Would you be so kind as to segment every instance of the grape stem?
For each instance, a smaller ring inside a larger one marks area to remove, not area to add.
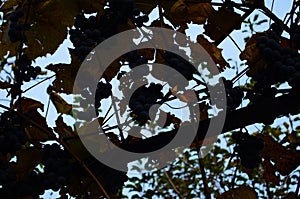
[[[91,177],[96,183],[107,199],[110,199],[110,197],[106,191],[101,183],[83,161],[69,148],[69,146],[60,139],[57,138],[53,132],[50,132],[41,126],[37,123],[33,121],[29,118],[23,114],[8,107],[1,104],[0,103],[0,107],[7,110],[15,112],[15,113],[23,119],[27,121],[40,130],[46,134],[54,140],[63,146],[66,151],[68,151],[69,154],[73,156],[74,159],[78,161],[83,168]]]

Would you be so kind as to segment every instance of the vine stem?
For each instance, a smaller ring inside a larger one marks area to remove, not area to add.
[[[161,0],[158,0],[159,15],[160,22],[160,26],[163,27],[163,20],[164,22],[163,17],[163,12],[161,2],[162,4]]]
[[[205,171],[203,158],[202,158],[199,153],[198,160],[200,169],[203,183],[204,185],[204,194],[206,198],[207,199],[211,199],[211,196],[209,192],[207,179],[206,177],[206,173]],[[198,145],[198,142],[197,143]]]
[[[179,197],[180,199],[184,199],[184,195],[183,197],[180,192],[177,188],[169,175],[167,171],[164,171],[164,175],[166,176],[168,181],[176,193]]]
[[[33,88],[46,81],[54,77],[56,75],[51,75],[53,76],[48,77],[41,81],[33,85],[26,89],[27,90],[22,91],[22,93],[25,93]]]
[[[239,80],[242,76],[246,74],[246,72],[251,68],[249,66],[247,67],[235,76],[231,81],[233,83],[234,83]]]
[[[206,199],[211,199],[211,195],[209,191],[208,184],[206,176],[205,168],[204,167],[204,163],[201,153],[200,148],[202,147],[199,145],[200,139],[199,141],[199,137],[197,134],[196,139],[196,145],[198,156],[198,162],[200,170],[203,183],[204,187],[204,194]]]
[[[25,116],[21,113],[10,108],[1,104],[0,103],[0,107],[7,110],[15,112],[18,115],[23,119],[30,122],[31,124],[39,129],[50,137],[57,142],[62,145],[69,154],[73,156],[74,159],[78,161],[83,168],[90,176],[96,183],[103,193],[107,199],[110,199],[110,197],[101,183],[87,166],[70,148],[68,145],[61,140],[56,137],[53,133],[54,132],[50,132],[37,123],[33,121],[29,118]]]

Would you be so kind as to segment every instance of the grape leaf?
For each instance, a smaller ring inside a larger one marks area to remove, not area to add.
[[[92,0],[77,0],[78,2],[79,9],[80,7],[84,12],[88,14],[98,12],[100,12],[104,10],[104,6],[106,5],[106,0],[96,0],[98,1]],[[69,2],[73,2],[72,0]]]
[[[178,25],[183,25],[192,21],[193,22],[197,24],[204,24],[206,20],[214,11],[214,10],[210,3],[206,1],[202,1],[182,0],[178,0],[172,7],[170,11],[170,18],[169,18],[173,24]]]
[[[53,86],[53,90],[57,92],[62,93],[71,94],[73,91],[73,87],[76,76],[78,71],[81,64],[81,61],[73,54],[71,49],[70,48],[71,54],[71,56],[72,60],[70,64],[57,64],[55,65],[51,64],[46,67],[47,69],[52,71],[56,73],[56,79],[52,82]]]
[[[42,128],[47,131],[47,132],[52,133],[52,129],[48,127],[46,120],[46,118],[41,115],[37,110],[39,109],[43,110],[44,105],[38,101],[28,98],[23,97],[15,103],[15,107],[17,111],[21,112],[29,119],[37,124]],[[35,142],[36,141],[47,141],[49,137],[48,134],[28,121],[24,126],[26,134],[28,138],[29,139]]]
[[[243,185],[237,188],[231,189],[230,190],[225,192],[216,198],[219,199],[257,199],[258,197],[256,192],[251,188],[247,186]]]
[[[18,6],[22,5],[25,1],[26,0],[9,0],[5,2],[4,3],[1,7],[0,10],[0,12],[4,12],[5,10],[12,9],[16,6]]]
[[[204,33],[207,35],[212,39],[216,41],[221,40],[219,39],[224,38],[228,35],[235,29],[240,29],[240,26],[242,22],[239,14],[235,13],[233,10],[225,8],[220,8],[217,12],[213,12],[209,17],[207,23],[204,27],[205,31]]]
[[[65,139],[68,138],[73,138],[78,136],[76,131],[72,131],[74,130],[63,121],[63,118],[60,114],[57,119],[55,123],[56,125],[56,127],[54,127],[55,132],[56,132],[61,136],[59,137]]]
[[[51,92],[50,95],[50,99],[54,105],[58,113],[67,114],[71,114],[72,108],[72,106],[65,101],[58,93]]]
[[[14,108],[18,109],[16,110],[23,113],[29,113],[38,109],[41,109],[43,112],[44,106],[41,102],[40,102],[30,98],[23,97],[23,98],[17,101],[16,102]]]
[[[122,65],[120,62],[121,61],[125,60],[121,57],[122,58],[117,59],[111,63],[107,69],[105,71],[103,75],[105,79],[109,81],[113,79],[119,72]]]
[[[13,85],[6,82],[4,82],[0,81],[0,89],[4,89],[11,88]]]
[[[263,171],[263,176],[266,181],[275,185],[279,185],[280,180],[279,176],[277,176],[275,172],[276,172],[275,168],[274,167],[271,163],[270,161],[263,161],[262,166],[263,164],[264,173]]]
[[[42,158],[42,151],[39,149],[35,147],[31,147],[16,152],[17,161],[15,162],[10,162],[10,163],[9,167],[16,172],[16,174],[18,181],[20,181],[28,176],[28,175],[36,166],[36,165],[40,163]]]
[[[264,161],[271,161],[275,163],[274,165],[274,169],[283,175],[288,175],[300,165],[300,159],[297,157],[300,157],[300,151],[292,149],[288,149],[275,141],[271,136],[267,136],[259,134],[257,136],[263,139],[265,144],[264,148],[261,153],[261,155],[264,159]]]
[[[135,6],[140,9],[143,13],[148,14],[156,7],[157,7],[158,4],[153,2],[154,1],[142,0],[136,0],[135,2]],[[161,6],[162,6],[166,13],[168,13],[176,1],[177,0],[162,0],[161,2]]]
[[[220,71],[223,71],[228,64],[225,60],[222,55],[222,49],[218,48],[215,44],[209,42],[203,35],[199,35],[197,38],[197,42],[207,51],[215,63],[218,67]]]
[[[247,65],[251,68],[247,71],[247,75],[251,77],[252,76],[256,74],[261,68],[265,68],[267,67],[267,63],[262,59],[261,54],[256,44],[256,39],[257,37],[265,35],[264,33],[258,33],[254,35],[247,41],[245,48],[245,49],[242,53],[241,51],[240,58],[241,60],[245,60],[247,61]]]
[[[25,50],[28,56],[33,59],[37,57],[46,55],[48,53],[53,54],[62,42],[66,39],[67,33],[67,28],[73,25],[74,21],[74,17],[80,12],[80,8],[78,4],[72,0],[66,0],[62,1],[58,0],[49,0],[45,1],[41,1],[32,3],[31,8],[35,12],[30,12],[29,17],[29,23],[33,24],[32,28],[28,31],[25,32],[27,38],[27,42],[28,48]]]

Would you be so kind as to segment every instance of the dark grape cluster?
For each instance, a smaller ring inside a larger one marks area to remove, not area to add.
[[[22,23],[24,24],[19,23],[19,19],[24,16],[24,13],[22,8],[19,8],[11,14],[9,18],[10,22],[10,24],[8,34],[12,43],[16,42],[21,41],[19,42],[25,43],[26,41],[27,40],[25,34],[23,33],[31,28],[31,25],[27,23]]]
[[[109,98],[112,94],[112,86],[109,82],[105,83],[103,82],[99,82],[97,86],[95,97],[95,108],[98,109],[101,105],[101,100],[104,99]]]
[[[0,169],[0,183],[2,186],[0,189],[0,193],[1,197],[6,198],[26,198],[27,196],[34,199],[39,199],[40,197],[39,196],[44,194],[45,189],[43,185],[42,184],[42,177],[37,172],[33,171],[27,175],[29,177],[21,181],[19,181],[17,177],[15,172],[11,169],[6,167]]]
[[[215,85],[214,88],[217,92],[215,93],[217,94],[215,97],[214,102],[216,102],[217,107],[222,107],[222,104],[218,104],[220,103],[224,103],[224,101],[221,96],[226,96],[227,106],[227,112],[230,112],[236,110],[241,104],[244,97],[244,92],[238,87],[233,87],[233,83],[229,80],[224,79],[226,78],[221,78],[223,79],[223,84],[225,88],[226,95],[225,95],[222,93],[221,92],[221,86],[220,82]]]
[[[193,75],[196,71],[196,70],[193,65],[183,58],[171,52],[167,51],[164,54],[164,58],[169,65],[179,72],[188,80],[192,80],[193,79]]]
[[[111,37],[113,35],[118,33],[119,25],[127,23],[127,20],[133,18],[139,21],[141,21],[138,17],[134,18],[131,13],[133,9],[133,1],[131,0],[122,1],[110,0],[109,3],[109,7],[105,11],[103,15],[99,16],[89,16],[87,19],[83,13],[79,15],[75,18],[74,28],[69,30],[70,38],[75,48],[74,52],[82,61],[92,49],[107,38]],[[142,16],[143,20],[145,21],[146,16]]]
[[[263,140],[255,136],[251,135],[247,133],[239,132],[234,132],[231,137],[235,140],[236,144],[235,150],[238,154],[241,159],[241,165],[248,169],[253,169],[258,167],[261,161],[260,151],[264,148],[264,144]]]
[[[70,29],[69,33],[70,35],[70,39],[75,47],[74,54],[78,56],[83,61],[86,56],[96,45],[104,40],[103,36],[103,32],[101,31],[98,23],[98,19],[94,16],[89,16],[91,17],[87,18],[82,14],[77,16],[76,16],[74,25],[75,29]]]
[[[138,51],[133,51],[126,53],[124,56],[127,60],[129,63],[129,67],[132,69],[140,65],[147,64],[148,62],[148,60],[137,52]]]
[[[53,144],[51,145],[45,145],[44,149],[43,154],[42,162],[44,166],[44,171],[43,176],[42,183],[45,189],[52,189],[53,191],[57,191],[59,190],[61,186],[65,185],[66,182],[73,168],[72,164],[69,161],[70,158],[68,154],[63,149],[62,150],[58,144]]]
[[[13,154],[17,151],[21,149],[24,144],[28,141],[23,126],[22,119],[12,112],[7,111],[3,113],[2,113],[0,117],[0,152],[4,155],[9,154],[7,153]]]
[[[163,87],[162,85],[158,84],[151,83],[148,87],[144,86],[137,89],[133,94],[130,99],[129,104],[130,109],[132,110],[131,115],[133,116],[134,120],[139,121],[140,125],[144,125],[150,118],[149,113],[150,108],[155,104],[159,103],[159,100],[162,100],[164,95],[161,91]]]
[[[256,82],[255,87],[257,90],[261,90],[268,89],[273,85],[277,83],[283,83],[287,81],[294,88],[299,88],[300,80],[300,62],[297,51],[287,47],[282,47],[281,44],[276,36],[276,32],[272,31],[269,31],[266,36],[261,36],[256,39],[256,43],[263,58],[267,62],[268,66],[265,68],[261,69],[257,73],[253,78]]]
[[[70,159],[69,155],[57,144],[50,145],[45,145],[43,149],[41,149],[43,152],[42,161],[40,162],[44,165],[43,172],[40,172],[33,170],[30,172],[22,174],[22,179],[17,179],[16,171],[11,169],[8,165],[1,165],[0,170],[0,185],[2,186],[0,189],[0,194],[2,197],[13,198],[23,198],[26,196],[30,196],[33,198],[39,198],[39,194],[40,195],[44,194],[44,191],[51,189],[54,191],[58,191],[63,185],[64,187],[66,183],[71,174],[76,168],[74,163],[69,161]]]
[[[36,67],[32,66],[32,60],[30,60],[26,54],[22,54],[15,62],[15,65],[13,66],[14,76],[15,74],[15,79],[17,83],[21,84],[24,82],[28,82],[32,79],[36,79],[37,77],[41,72],[41,67],[37,66]]]

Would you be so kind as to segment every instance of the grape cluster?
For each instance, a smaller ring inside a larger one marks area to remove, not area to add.
[[[88,18],[84,18],[86,17],[82,14],[77,16],[76,16],[74,25],[75,29],[71,29],[69,30],[70,38],[75,48],[74,53],[76,55],[83,61],[86,56],[96,45],[104,40],[102,31],[100,31],[97,18],[95,16],[91,16]]]
[[[264,144],[263,140],[247,133],[238,132],[234,132],[231,137],[235,140],[236,144],[235,150],[238,154],[241,159],[241,163],[245,168],[249,169],[253,169],[258,167],[261,161],[260,151],[264,148]]]
[[[227,112],[230,112],[236,110],[240,105],[241,104],[244,97],[244,92],[238,87],[233,87],[233,85],[231,81],[224,78],[222,78],[223,80],[223,84],[225,88],[227,105]],[[222,107],[222,104],[219,103],[224,103],[222,97],[225,94],[221,93],[221,86],[222,86],[219,81],[214,87],[214,88],[217,92],[215,93],[217,94],[215,97],[214,102],[216,102],[217,107]]]
[[[193,79],[193,75],[196,71],[196,70],[193,66],[193,65],[183,58],[171,52],[167,51],[164,54],[164,58],[169,65],[179,72],[188,80],[192,80]]]
[[[227,111],[231,111],[234,110],[239,107],[242,102],[244,96],[244,92],[238,87],[233,87],[232,81],[224,79],[224,83],[223,81],[225,87],[227,102]]]
[[[112,94],[112,86],[109,82],[105,83],[103,82],[99,82],[97,86],[95,97],[95,108],[98,109],[101,105],[101,100],[104,99],[109,98]]]
[[[19,19],[24,16],[24,13],[21,7],[11,14],[9,18],[10,22],[10,24],[8,34],[12,43],[16,42],[21,41],[19,42],[25,43],[26,41],[27,40],[25,35],[24,32],[25,31],[29,30],[31,27],[31,25],[27,23],[21,24],[19,23]]]
[[[21,149],[22,147],[27,141],[26,133],[25,133],[22,122],[22,119],[20,118],[15,114],[11,112],[7,111],[7,112],[2,113],[0,117],[0,152],[4,155],[9,154],[7,153],[13,154],[17,151]]]
[[[268,89],[274,84],[279,83],[283,83],[287,81],[294,88],[299,88],[300,78],[300,62],[297,51],[286,47],[282,47],[277,37],[275,37],[276,33],[269,31],[266,36],[261,36],[256,39],[256,44],[264,60],[267,62],[268,66],[265,68],[261,69],[257,73],[253,78],[256,82],[255,87],[257,90],[261,90]]]
[[[39,195],[43,194],[45,190],[53,189],[53,191],[57,191],[66,184],[67,180],[71,175],[71,174],[76,168],[74,163],[70,162],[70,158],[66,152],[60,148],[59,144],[54,144],[50,145],[45,145],[43,149],[43,154],[41,163],[44,165],[43,172],[38,172],[34,170],[30,172],[22,174],[27,176],[23,176],[22,180],[18,179],[16,175],[15,170],[10,169],[7,165],[1,165],[0,172],[0,185],[2,186],[0,189],[0,196],[8,198],[23,198],[26,196],[32,196],[32,198],[39,198]]]
[[[17,83],[22,84],[23,80],[24,82],[28,82],[32,79],[36,79],[39,73],[40,75],[41,71],[41,67],[37,66],[36,67],[32,66],[32,62],[28,57],[26,54],[22,54],[15,62],[15,65],[13,66],[14,76],[15,74],[15,79]]]
[[[140,125],[144,125],[150,118],[149,113],[150,107],[160,102],[157,100],[162,100],[164,95],[161,91],[163,87],[162,85],[158,84],[151,83],[148,87],[144,86],[137,89],[133,94],[130,99],[129,104],[130,109],[132,110],[131,115],[133,116],[134,120],[139,121]]]
[[[129,67],[132,69],[140,65],[147,64],[148,62],[148,60],[137,52],[138,51],[133,51],[126,53],[124,56],[127,60],[129,63]]]
[[[0,189],[0,195],[4,198],[24,198],[28,196],[31,198],[36,199],[40,199],[39,195],[43,195],[45,190],[42,184],[41,177],[41,175],[40,175],[34,171],[32,171],[29,175],[28,173],[28,178],[21,181],[19,181],[17,177],[15,172],[11,169],[5,167],[0,169],[0,183],[2,186]]]
[[[53,144],[51,145],[45,145],[44,149],[43,150],[43,155],[42,162],[44,166],[44,171],[42,181],[42,183],[45,189],[52,189],[53,191],[57,191],[59,190],[61,186],[65,185],[67,179],[71,172],[73,168],[71,163],[69,161],[70,158],[66,152],[62,149],[60,147],[58,144]]]
[[[105,9],[104,15],[98,16],[90,16],[86,18],[83,13],[79,15],[75,18],[74,28],[69,30],[70,38],[75,48],[73,53],[80,58],[79,59],[83,61],[89,52],[97,45],[103,41],[107,38],[111,37],[113,35],[118,33],[118,27],[122,24],[126,24],[128,19],[132,17],[131,15],[133,8],[133,0],[122,1],[110,0],[109,3],[109,8]]]

